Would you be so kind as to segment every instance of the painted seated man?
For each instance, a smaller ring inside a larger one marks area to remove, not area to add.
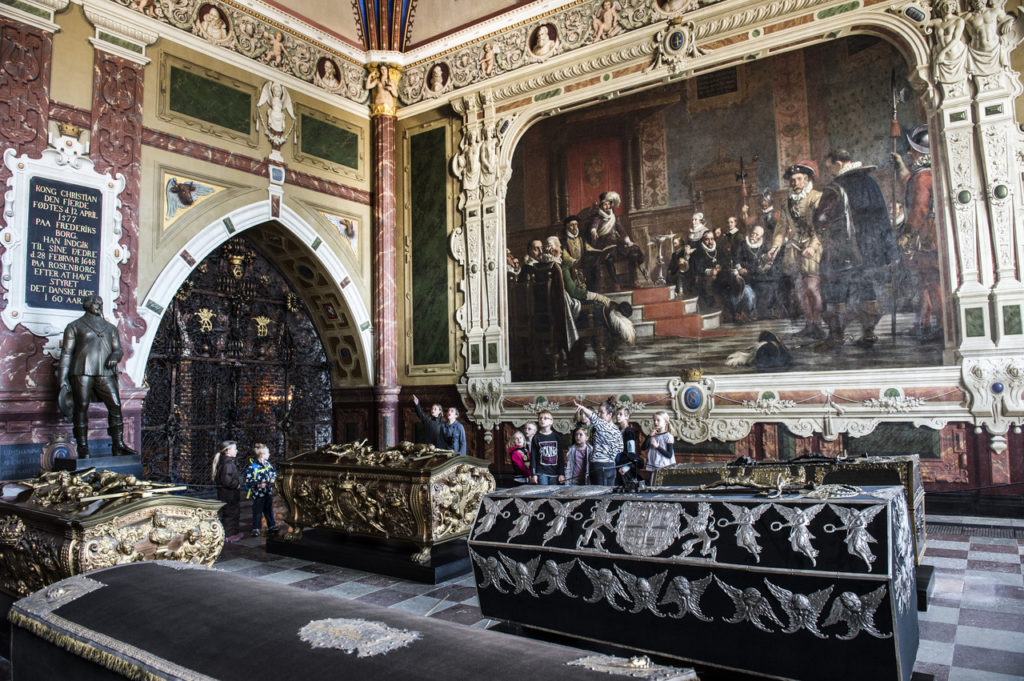
[[[609,290],[617,290],[619,286],[615,269],[615,260],[622,259],[628,263],[630,281],[633,287],[641,286],[639,275],[648,278],[645,264],[646,258],[641,248],[633,242],[621,219],[614,211],[622,202],[618,192],[610,191],[601,194],[598,201],[588,219],[586,231],[587,246],[594,251],[613,251],[613,258],[605,258],[603,262],[611,283]],[[591,289],[598,285],[597,272],[587,272],[587,284]]]

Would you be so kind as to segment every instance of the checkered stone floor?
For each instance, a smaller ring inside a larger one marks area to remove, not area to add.
[[[930,527],[924,563],[935,568],[933,589],[927,611],[919,613],[921,641],[913,680],[932,678],[936,681],[1024,681],[1024,520],[1015,520],[928,516]],[[435,585],[426,585],[349,569],[265,553],[262,538],[248,538],[236,544],[227,544],[215,567],[279,583],[446,620],[470,627],[487,628],[494,623],[481,616],[473,576],[469,575]]]

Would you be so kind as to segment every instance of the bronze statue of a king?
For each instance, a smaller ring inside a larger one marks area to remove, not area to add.
[[[108,409],[108,432],[112,439],[112,455],[136,455],[123,441],[123,425],[119,392],[117,366],[123,355],[116,326],[103,319],[103,301],[99,296],[91,295],[83,300],[84,315],[68,324],[64,332],[58,375],[61,392],[58,402],[64,415],[72,420],[79,458],[89,457],[88,438],[88,409],[91,401],[102,401]]]

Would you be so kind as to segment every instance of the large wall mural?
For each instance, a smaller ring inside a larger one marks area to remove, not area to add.
[[[511,374],[514,381],[613,376],[675,376],[685,366],[718,373],[871,369],[942,364],[943,342],[928,135],[923,111],[910,94],[906,63],[889,43],[867,36],[855,36],[735,67],[542,121],[526,133],[516,149],[506,206]]]

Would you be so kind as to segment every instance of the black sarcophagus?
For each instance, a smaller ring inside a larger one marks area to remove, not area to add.
[[[520,487],[486,496],[469,539],[482,613],[487,617],[696,662],[787,679],[840,678],[909,680],[919,644],[912,531],[902,487],[821,486],[814,491],[765,497],[749,491],[726,490],[706,492],[668,488],[641,494],[617,494],[604,487]]]

